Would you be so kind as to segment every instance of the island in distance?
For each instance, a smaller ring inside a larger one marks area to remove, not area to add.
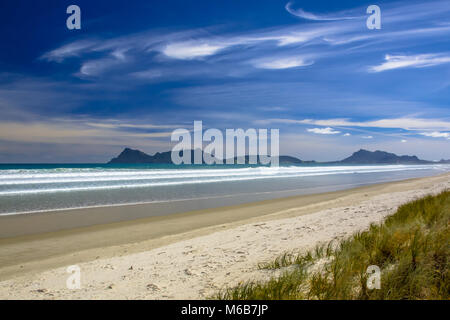
[[[405,155],[399,156],[393,153],[382,151],[371,151],[360,149],[359,151],[355,152],[350,156],[340,161],[324,162],[319,162],[322,164],[425,164],[450,163],[450,160],[430,161],[419,159],[416,155],[411,156]],[[153,155],[147,154],[141,151],[128,148],[125,148],[118,156],[110,160],[107,164],[172,164],[171,151],[162,152],[158,152]],[[292,156],[281,155],[279,158],[279,164],[303,164],[320,163],[315,161],[304,161]],[[191,158],[193,159],[194,150],[186,150],[191,152]],[[245,157],[245,162],[248,163],[248,156]],[[234,160],[236,163],[236,158]]]
[[[125,148],[118,156],[110,160],[108,164],[172,164],[171,155],[171,151],[162,152],[158,152],[153,155],[149,155],[139,150],[129,149],[131,148]],[[290,156],[280,156],[279,159],[280,164],[295,164],[310,163],[314,163],[314,161],[303,161],[297,158]],[[179,151],[182,152],[191,152],[191,159],[194,159],[194,150]],[[245,163],[248,163],[249,157],[245,155]],[[237,158],[234,158],[234,163],[236,163]],[[204,154],[202,150],[202,160]]]

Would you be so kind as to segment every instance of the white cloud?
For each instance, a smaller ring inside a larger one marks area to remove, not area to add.
[[[196,42],[183,42],[181,43],[173,43],[168,45],[164,48],[162,52],[167,56],[172,58],[185,60],[196,59],[208,56],[215,54],[219,51],[227,47],[226,45],[222,44],[194,43]]]
[[[293,2],[288,2],[285,7],[285,8],[289,13],[293,15],[307,20],[320,21],[327,21],[344,20],[355,19],[356,17],[337,16],[323,15],[318,15],[311,13],[307,12],[300,8],[298,9],[293,9],[292,6]]]
[[[311,61],[305,61],[304,58],[298,57],[287,57],[285,58],[280,58],[271,60],[259,61],[254,63],[254,66],[258,68],[267,69],[285,69],[298,67],[307,66],[313,64],[313,62]]]
[[[367,139],[373,139],[373,136],[369,135],[370,136],[362,136],[362,138]]]
[[[446,138],[450,139],[450,133],[448,132],[443,132],[436,131],[432,132],[427,132],[419,133],[422,135],[435,138]]]
[[[399,118],[383,119],[361,122],[343,118],[318,120],[310,119],[297,120],[293,119],[271,119],[264,121],[271,123],[301,124],[306,124],[323,126],[346,127],[360,127],[389,128],[393,128],[409,130],[431,130],[440,131],[438,130],[450,131],[450,120],[435,119],[411,118],[406,117],[404,118]]]
[[[86,76],[95,76],[99,75],[108,69],[123,62],[123,60],[119,60],[114,58],[106,58],[102,59],[87,61],[83,63],[80,69],[80,74]]]
[[[408,141],[404,139],[401,140],[402,143],[406,143]]]
[[[335,130],[330,127],[325,127],[327,128],[317,128],[307,129],[308,132],[316,133],[317,134],[324,134],[329,135],[334,134],[338,134],[341,132]]]
[[[342,136],[351,136],[351,134],[350,133],[346,133]]]
[[[276,37],[273,38],[273,40],[277,40],[279,42],[278,46],[283,46],[300,43],[306,42],[311,40],[319,36],[323,33],[327,33],[327,31],[323,30],[313,30],[315,31],[307,32],[302,32],[292,33],[288,35],[280,35]],[[270,40],[269,38],[266,40]]]
[[[410,55],[412,56],[398,55],[394,56],[388,55],[385,56],[385,62],[377,66],[373,66],[369,68],[369,71],[374,72],[380,72],[394,69],[412,67],[416,68],[420,68],[434,66],[450,62],[450,55],[446,54],[423,54],[419,55]]]
[[[65,59],[70,57],[74,57],[79,55],[87,50],[91,49],[95,42],[91,41],[75,41],[77,42],[70,43],[54,50],[47,52],[40,58],[49,61],[61,62]]]

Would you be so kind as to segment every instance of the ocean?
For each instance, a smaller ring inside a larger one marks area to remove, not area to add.
[[[281,166],[277,168],[252,166],[214,166],[136,165],[62,164],[10,165],[0,164],[0,215],[23,214],[42,211],[144,203],[166,203],[165,210],[153,213],[157,215],[170,213],[171,203],[189,202],[186,210],[200,209],[291,196],[341,190],[359,186],[439,174],[450,170],[450,165],[437,164],[423,165],[312,165]]]

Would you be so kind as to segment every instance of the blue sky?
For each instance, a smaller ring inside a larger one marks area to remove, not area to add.
[[[177,1],[1,1],[0,12],[2,48],[0,58],[0,162],[104,162],[128,146],[152,153],[170,149],[170,133],[177,128],[191,128],[194,120],[202,120],[205,128],[280,128],[280,153],[297,156],[302,159],[333,160],[345,157],[360,148],[387,150],[401,154],[414,154],[426,159],[450,158],[450,1],[376,1],[257,1],[241,0]],[[76,3],[81,9],[81,30],[67,30],[66,7]],[[381,8],[381,30],[368,30],[366,8],[373,3]]]

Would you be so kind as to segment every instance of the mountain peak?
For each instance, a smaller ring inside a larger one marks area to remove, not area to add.
[[[126,147],[118,156],[112,159],[107,163],[112,164],[142,164],[146,163],[151,164],[151,163],[166,164],[172,164],[171,151],[161,152],[157,152],[152,156],[145,153],[139,150],[137,150]],[[303,163],[303,161],[297,158],[290,156],[285,156],[281,155],[283,156],[279,156],[279,162],[283,164],[296,164]],[[195,150],[181,150],[180,153],[187,152],[191,152],[191,159],[194,160],[194,154]],[[248,163],[249,162],[249,158],[248,154],[245,158],[245,162]],[[204,159],[204,152],[200,149],[202,153],[202,159]],[[234,162],[236,162],[238,158],[234,158]],[[309,164],[315,161],[308,161]]]
[[[355,152],[349,157],[345,159],[340,161],[340,163],[355,164],[399,164],[428,163],[427,161],[421,160],[415,155],[411,156],[403,155],[404,156],[399,156],[393,153],[378,150],[374,151],[369,151],[364,149],[360,149],[359,151]]]
[[[153,163],[153,157],[139,150],[137,150],[126,147],[123,150],[118,156],[109,161],[110,164],[127,163]]]

